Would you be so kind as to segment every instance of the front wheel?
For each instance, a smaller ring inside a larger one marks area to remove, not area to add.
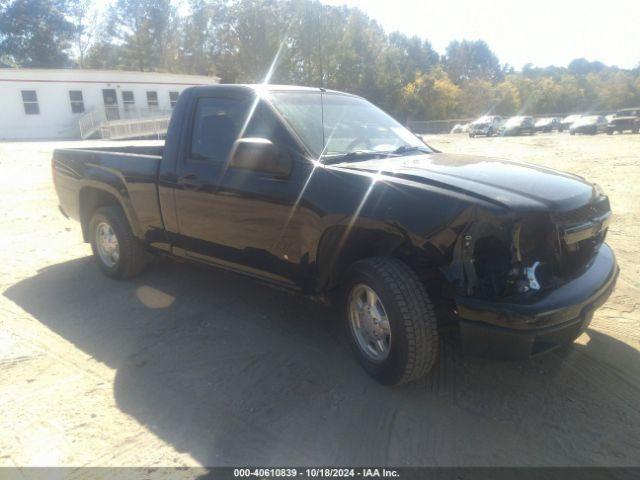
[[[430,371],[436,362],[438,353],[438,338],[437,323],[433,307],[424,286],[413,271],[398,259],[377,257],[355,263],[347,273],[343,288],[343,297],[348,335],[353,349],[359,361],[368,373],[382,383],[394,385],[405,383],[418,379]]]
[[[141,272],[147,263],[147,254],[138,239],[134,236],[124,213],[119,206],[109,206],[97,209],[91,219],[89,226],[90,241],[95,261],[103,273],[109,277],[122,279],[131,277]]]

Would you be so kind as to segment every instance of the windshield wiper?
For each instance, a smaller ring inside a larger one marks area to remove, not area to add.
[[[388,154],[400,155],[408,153],[413,152],[432,153],[428,147],[424,146],[409,146],[403,145]]]
[[[412,152],[433,153],[427,146],[405,146],[398,147],[398,148],[392,151],[375,151],[359,150],[351,152],[331,158],[327,158],[324,162],[326,164],[332,164],[352,161],[356,161],[390,157],[395,156],[400,156]]]
[[[366,160],[386,155],[388,152],[379,152],[371,151],[357,150],[333,157],[333,158],[324,158],[326,159],[322,162],[326,164],[330,164],[341,163],[351,161]]]

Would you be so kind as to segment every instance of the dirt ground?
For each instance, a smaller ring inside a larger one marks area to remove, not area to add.
[[[356,364],[330,310],[233,275],[165,261],[157,263],[137,279],[119,282],[104,278],[90,260],[90,248],[82,243],[79,225],[60,216],[50,180],[51,149],[71,143],[0,143],[0,466],[66,465],[71,466],[299,465],[559,465],[640,465],[640,135],[581,137],[551,134],[524,138],[470,139],[463,135],[427,137],[432,146],[449,152],[491,155],[537,163],[580,174],[601,184],[610,195],[614,216],[608,240],[616,252],[622,271],[615,293],[597,313],[588,331],[572,347],[524,362],[499,362],[461,356],[455,340],[444,341],[440,362],[430,377],[401,389],[379,386]]]

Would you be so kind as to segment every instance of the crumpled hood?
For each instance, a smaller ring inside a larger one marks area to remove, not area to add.
[[[401,157],[394,157],[335,165],[345,168],[377,172],[381,174],[465,193],[514,210],[561,211],[571,210],[585,204],[598,195],[593,185],[588,183],[581,177],[530,164],[518,163],[496,158],[438,153]]]

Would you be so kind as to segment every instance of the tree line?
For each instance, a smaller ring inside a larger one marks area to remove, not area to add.
[[[606,111],[640,104],[640,66],[627,70],[581,59],[574,60],[568,66],[539,68],[527,64],[520,72],[501,62],[484,41],[452,41],[441,55],[425,39],[396,32],[387,34],[380,25],[358,9],[325,5],[316,0],[116,0],[103,10],[98,0],[0,0],[0,67],[121,69],[219,76],[224,83],[257,83],[263,81],[272,66],[271,83],[297,84],[342,90],[364,96],[403,121],[470,117],[485,113],[506,115]]]

